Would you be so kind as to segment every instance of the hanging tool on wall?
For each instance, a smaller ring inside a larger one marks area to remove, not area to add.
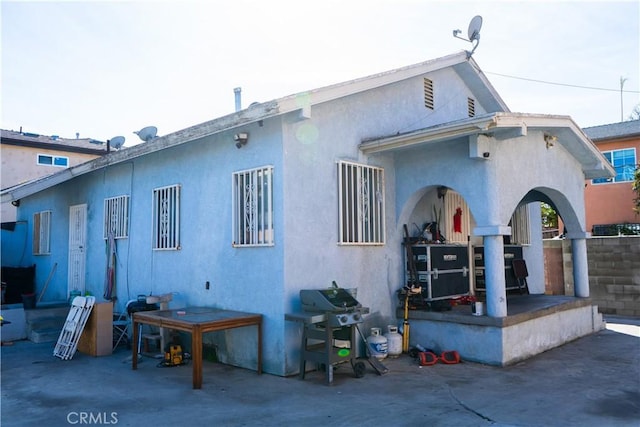
[[[48,277],[40,294],[37,300],[37,303],[40,303],[41,300],[57,268],[58,263],[56,262],[53,267]]]

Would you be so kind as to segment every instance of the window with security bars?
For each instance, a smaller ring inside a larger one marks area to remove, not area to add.
[[[180,249],[180,185],[174,185],[165,187],[159,188],[153,190],[153,250],[176,250]]]
[[[111,232],[115,239],[128,237],[129,215],[129,195],[123,195],[115,197],[104,199],[104,213],[103,236],[106,240]]]
[[[424,78],[423,82],[424,86],[424,104],[426,108],[433,110],[434,108],[434,100],[433,81],[427,78]]]
[[[34,214],[33,219],[33,255],[45,255],[50,254],[50,239],[51,217],[51,211],[42,211]]]
[[[384,193],[384,170],[378,167],[374,167],[343,161],[339,161],[338,166],[339,224],[339,244],[385,244]]]
[[[232,177],[233,229],[233,247],[262,246],[270,246],[274,244],[273,210],[273,166],[266,166],[258,168],[233,173]]]
[[[528,205],[521,205],[514,212],[511,219],[511,243],[519,245],[530,245],[531,243],[530,233],[529,210]]]

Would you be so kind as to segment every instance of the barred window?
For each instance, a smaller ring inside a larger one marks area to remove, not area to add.
[[[339,225],[339,244],[385,244],[384,193],[384,170],[381,168],[340,161],[338,165]]]
[[[233,213],[232,234],[234,247],[261,246],[270,246],[274,244],[273,210],[273,166],[266,166],[258,168],[233,173],[232,177],[233,195],[232,193]]]
[[[103,236],[106,240],[111,232],[114,238],[128,238],[129,214],[129,195],[124,195],[115,197],[104,199],[104,213]]]
[[[50,239],[51,217],[51,211],[42,211],[34,214],[33,219],[33,255],[45,255],[50,254]]]
[[[180,250],[180,185],[174,185],[155,189],[153,191],[153,249],[158,250]]]

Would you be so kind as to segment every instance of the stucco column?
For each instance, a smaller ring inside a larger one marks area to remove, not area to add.
[[[492,317],[507,317],[506,285],[504,259],[504,246],[503,235],[510,234],[510,227],[500,226],[491,226],[489,227],[478,227],[474,230],[474,234],[483,236],[486,291],[487,316]]]
[[[586,240],[587,233],[571,234],[570,232],[567,236],[571,241],[573,265],[574,291],[576,297],[588,298],[590,294],[589,284],[588,263]]]

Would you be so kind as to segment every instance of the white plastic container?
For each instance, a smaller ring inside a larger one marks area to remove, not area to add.
[[[402,335],[398,331],[398,327],[393,325],[388,325],[388,332],[384,335],[387,339],[387,352],[388,356],[392,358],[400,356],[402,353]]]
[[[367,339],[367,343],[370,354],[380,360],[386,358],[388,354],[388,341],[386,337],[381,333],[381,328],[371,328],[371,335]]]

